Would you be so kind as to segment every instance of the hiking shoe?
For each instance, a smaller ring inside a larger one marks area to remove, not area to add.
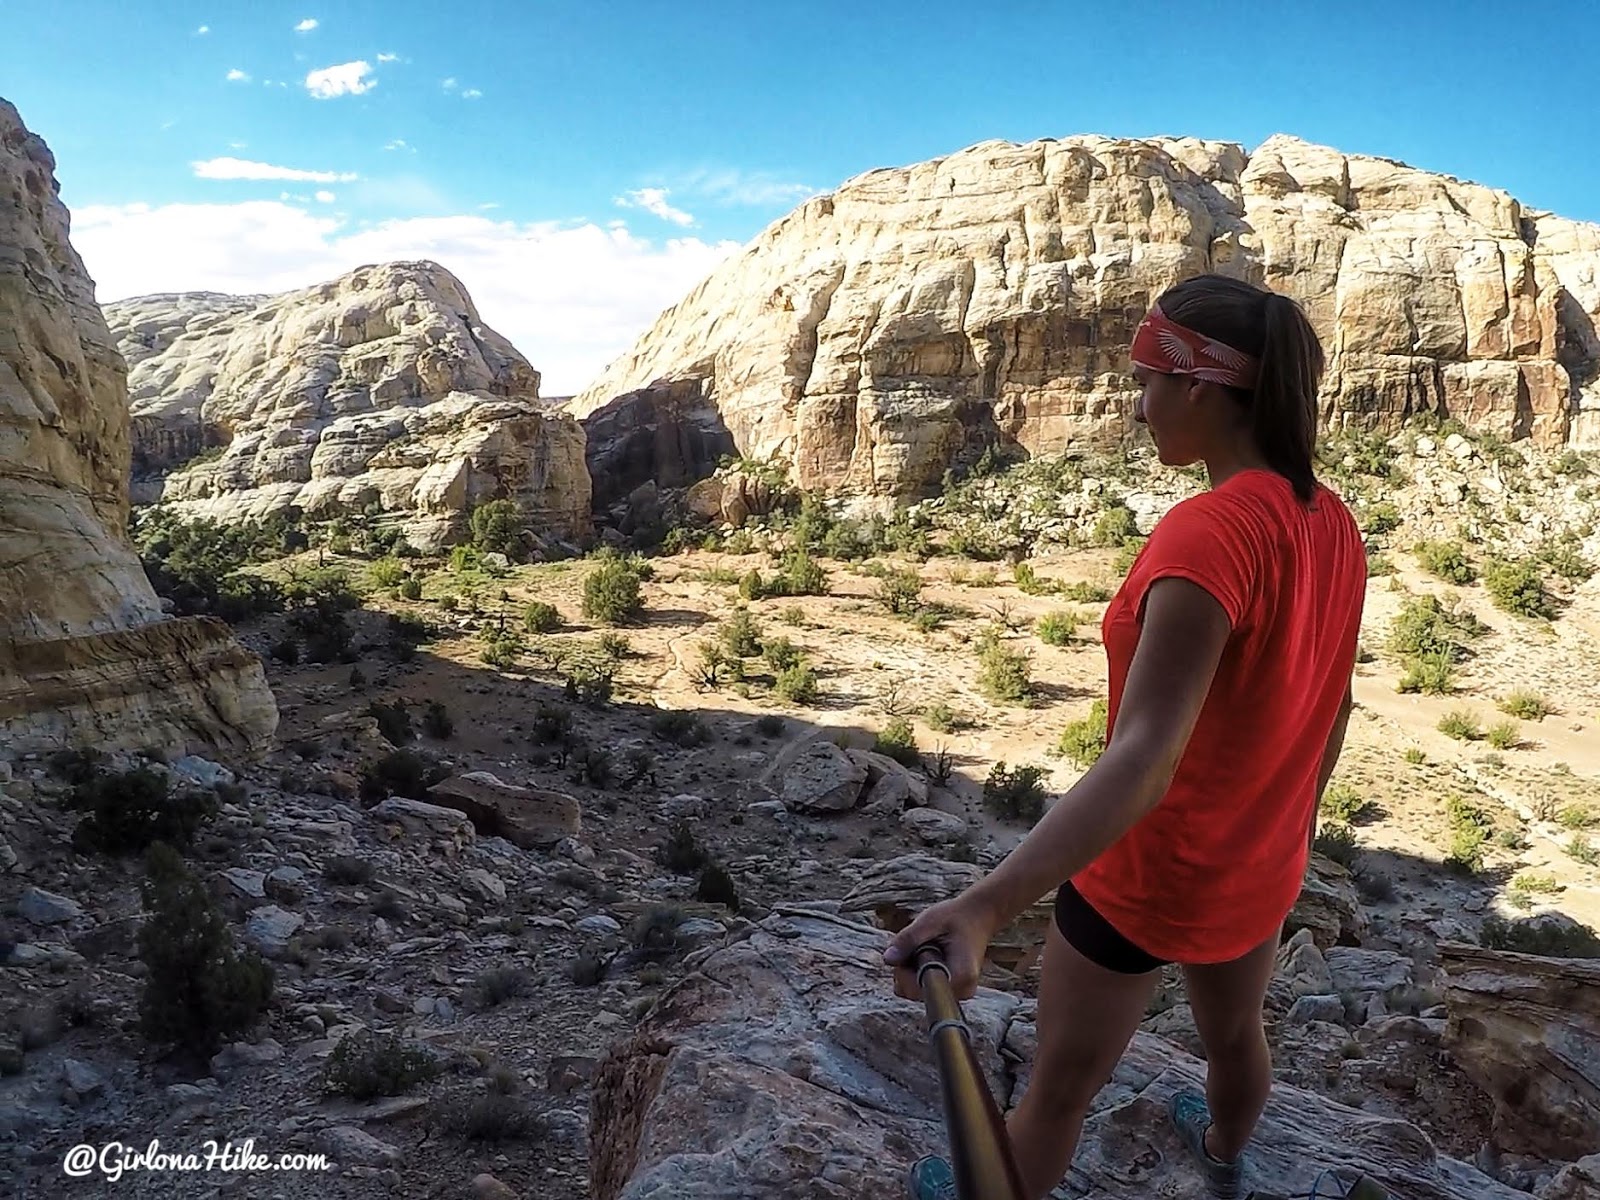
[[[1209,1195],[1217,1200],[1239,1200],[1242,1194],[1243,1161],[1224,1163],[1214,1158],[1205,1150],[1204,1136],[1212,1121],[1204,1093],[1192,1088],[1184,1088],[1174,1093],[1169,1102],[1169,1115],[1180,1137],[1201,1169],[1205,1178]]]
[[[908,1193],[911,1200],[957,1200],[955,1180],[951,1166],[945,1159],[935,1156],[925,1156],[913,1164],[908,1174]]]

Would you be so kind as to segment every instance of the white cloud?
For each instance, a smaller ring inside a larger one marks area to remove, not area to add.
[[[319,24],[318,20],[314,18],[306,18],[297,23],[294,28],[296,32],[304,33],[309,32],[317,28]]]
[[[359,178],[355,173],[305,170],[230,157],[220,157],[191,163],[196,178],[219,180],[282,180],[326,183],[331,182],[348,182]]]
[[[667,203],[669,190],[664,188],[642,188],[627,193],[623,196],[616,197],[614,202],[620,207],[642,209],[661,219],[683,226],[689,226],[695,222],[692,215]]]
[[[196,33],[197,36],[201,36],[209,34],[211,28],[207,25],[202,25],[197,28]]]
[[[379,63],[385,63],[397,61],[399,55],[392,53],[380,53],[375,57]]]
[[[229,82],[249,82],[251,78],[249,74],[237,68],[233,68],[228,71],[225,78]]]
[[[544,375],[543,394],[562,395],[578,391],[652,323],[661,310],[676,302],[738,246],[686,237],[652,241],[622,228],[499,221],[477,214],[386,221],[364,228],[319,211],[270,200],[235,204],[84,206],[74,212],[74,242],[96,283],[101,302],[155,292],[203,289],[235,293],[275,292],[322,282],[363,264],[427,257],[461,278],[488,325],[510,338]]]
[[[385,151],[410,150],[414,151],[404,139],[393,139],[383,147]]]
[[[462,98],[469,100],[481,98],[483,94],[479,89],[473,88],[465,89],[461,94]]]
[[[320,203],[333,203],[336,199],[335,193],[325,190],[319,190],[314,193],[314,199]]]
[[[247,148],[247,143],[243,141],[233,141],[229,143],[229,148],[237,150]]]
[[[373,68],[364,59],[310,71],[305,78],[305,86],[314,99],[328,99],[347,94],[360,95],[377,86],[377,80],[366,78]]]
[[[441,85],[442,89],[448,92],[457,89],[458,83],[455,77],[447,77],[441,81]]]
[[[678,191],[708,198],[722,204],[753,207],[776,207],[796,204],[812,196],[820,194],[820,190],[805,184],[785,180],[771,173],[742,171],[734,168],[701,168],[675,178],[671,186]]]

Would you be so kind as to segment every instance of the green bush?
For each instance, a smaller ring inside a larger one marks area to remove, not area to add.
[[[1440,652],[1426,655],[1413,656],[1405,660],[1406,670],[1396,684],[1396,690],[1402,693],[1419,693],[1445,695],[1451,693],[1455,686],[1455,665],[1449,653]]]
[[[1099,516],[1090,535],[1090,545],[1103,548],[1123,547],[1128,540],[1140,536],[1135,515],[1125,502],[1118,500],[1110,503]]]
[[[478,505],[471,513],[470,525],[473,548],[486,553],[493,552],[503,554],[514,561],[521,557],[524,520],[515,502],[508,499],[499,499]]]
[[[1498,750],[1512,749],[1521,744],[1521,736],[1517,726],[1513,722],[1503,721],[1490,726],[1485,733],[1485,739],[1490,746]]]
[[[397,593],[400,598],[410,601],[421,601],[423,594],[422,582],[413,576],[406,578],[400,582],[397,588]]]
[[[710,861],[710,856],[700,844],[691,824],[685,818],[677,818],[670,824],[667,838],[657,847],[655,854],[656,861],[672,873],[685,875],[697,872]]]
[[[1371,812],[1373,804],[1352,785],[1342,781],[1332,781],[1324,791],[1319,807],[1319,816],[1328,821],[1345,825],[1354,825]]]
[[[1537,918],[1509,922],[1492,916],[1485,919],[1480,931],[1480,944],[1485,948],[1547,957],[1592,959],[1600,957],[1600,937],[1592,927],[1574,921],[1570,924]]]
[[[977,640],[979,663],[977,682],[980,691],[991,700],[1008,703],[1019,703],[1027,700],[1032,693],[1031,664],[1027,655],[1004,644],[996,630],[990,626]]]
[[[395,750],[375,761],[363,766],[360,779],[360,795],[363,802],[369,805],[380,803],[392,794],[422,801],[428,799],[428,788],[446,777],[448,773],[444,768],[430,764],[411,751]]]
[[[1086,768],[1093,765],[1105,750],[1107,732],[1108,706],[1106,699],[1100,698],[1095,700],[1086,716],[1068,723],[1064,729],[1058,743],[1058,751],[1075,764]]]
[[[175,850],[158,841],[147,849],[141,894],[147,917],[136,939],[145,974],[139,1005],[140,1030],[147,1039],[158,1044],[173,1044],[196,1055],[210,1056],[223,1041],[233,1039],[253,1026],[271,1002],[274,973],[254,952],[238,953],[226,921],[209,898],[204,883],[187,870]]]
[[[1391,624],[1390,643],[1392,650],[1403,658],[1423,658],[1442,655],[1453,663],[1465,658],[1468,644],[1483,633],[1483,626],[1471,611],[1457,605],[1443,603],[1435,596],[1421,596],[1408,599]]]
[[[1018,821],[1031,825],[1037,822],[1044,813],[1046,797],[1043,781],[1049,774],[1045,769],[1033,766],[1022,766],[1012,770],[1002,761],[995,764],[986,779],[983,790],[983,801],[985,808],[1005,820]]]
[[[1368,536],[1379,536],[1391,532],[1399,526],[1401,519],[1398,509],[1392,502],[1380,501],[1369,506],[1365,511],[1360,521],[1362,532]]]
[[[918,572],[907,568],[900,568],[886,572],[878,581],[876,597],[886,610],[897,615],[910,615],[918,609],[923,582]]]
[[[184,521],[170,510],[158,505],[135,515],[132,533],[144,568],[156,593],[171,602],[176,615],[212,614],[232,623],[281,608],[281,590],[271,581],[243,572],[251,564],[277,558],[305,544],[305,538],[287,518],[225,525],[208,519]]]
[[[395,1034],[361,1030],[348,1034],[340,1039],[325,1063],[322,1079],[323,1091],[361,1102],[398,1095],[440,1074],[443,1064],[423,1046],[405,1041]]]
[[[926,707],[922,713],[923,722],[936,732],[949,733],[964,725],[962,718],[953,708],[941,701]]]
[[[73,831],[72,845],[81,852],[95,851],[116,857],[142,853],[156,841],[181,848],[190,845],[198,829],[220,811],[214,792],[188,787],[172,792],[168,777],[144,766],[118,773],[103,773],[96,769],[87,771],[68,796],[67,808],[86,814]]]
[[[393,746],[400,747],[414,739],[414,733],[405,701],[397,698],[387,702],[373,701],[369,703],[368,712],[376,721],[381,735]]]
[[[902,715],[891,719],[876,736],[873,752],[884,755],[910,768],[918,768],[922,761],[911,722]]]
[[[791,704],[810,705],[816,701],[819,689],[816,673],[809,665],[797,664],[779,672],[774,682],[773,693],[779,699]]]
[[[383,588],[394,588],[408,577],[408,569],[402,561],[394,557],[384,557],[373,562],[369,568],[370,577],[374,585]]]
[[[696,713],[674,710],[663,710],[653,715],[650,722],[651,732],[658,738],[686,748],[691,748],[703,744],[711,738],[710,730]]]
[[[800,663],[804,657],[801,652],[788,638],[767,638],[762,643],[762,658],[775,672],[787,669]]]
[[[425,736],[438,740],[448,739],[453,734],[453,722],[445,705],[437,699],[430,699],[425,705],[422,721],[422,726]]]
[[[562,623],[559,611],[551,604],[541,601],[532,601],[524,609],[524,628],[528,633],[542,634],[554,632],[560,628]]]
[[[1038,620],[1035,626],[1035,634],[1046,644],[1057,646],[1067,645],[1075,634],[1077,629],[1077,618],[1073,613],[1063,610],[1057,610],[1046,614]]]
[[[1065,599],[1078,603],[1099,603],[1111,600],[1111,592],[1101,585],[1084,581],[1078,581],[1059,586],[1058,590]]]
[[[1558,576],[1577,583],[1585,582],[1594,575],[1595,568],[1580,552],[1581,541],[1574,535],[1569,534],[1564,537],[1549,539],[1541,545],[1535,553],[1535,558],[1544,564]]]
[[[1536,564],[1532,560],[1525,559],[1514,561],[1498,560],[1485,567],[1484,582],[1494,604],[1503,611],[1516,615],[1533,618],[1552,618],[1555,614],[1553,603],[1545,588],[1542,576]]]
[[[1498,707],[1509,716],[1523,720],[1538,721],[1554,712],[1554,706],[1539,693],[1528,689],[1518,689],[1501,698],[1497,703]]]
[[[1600,851],[1584,835],[1575,834],[1569,841],[1564,851],[1575,860],[1590,866],[1600,865]]]
[[[727,871],[719,864],[713,862],[701,867],[696,886],[696,898],[703,902],[721,905],[736,913],[740,910],[740,899],[736,886]]]
[[[747,608],[739,607],[724,625],[721,632],[721,644],[728,654],[736,658],[751,658],[761,654],[762,644],[760,629]]]
[[[640,595],[642,576],[636,564],[619,558],[602,560],[584,581],[583,615],[587,618],[614,625],[627,623],[637,619],[644,610]]]
[[[1438,540],[1418,542],[1413,551],[1420,565],[1430,573],[1445,581],[1461,585],[1472,583],[1477,577],[1477,572],[1466,556],[1465,550],[1460,543]]]
[[[1474,741],[1482,739],[1483,732],[1476,715],[1467,710],[1458,709],[1448,713],[1439,720],[1437,728],[1448,736],[1460,741]]]
[[[1347,869],[1352,868],[1360,856],[1359,844],[1356,833],[1350,826],[1333,822],[1322,824],[1314,838],[1313,850]]]

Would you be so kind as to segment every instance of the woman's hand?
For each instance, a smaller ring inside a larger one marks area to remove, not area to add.
[[[953,993],[958,1000],[969,999],[975,994],[984,954],[995,931],[991,916],[966,894],[934,905],[925,910],[908,926],[894,937],[884,955],[885,962],[895,967],[895,991],[898,996],[911,1000],[921,1000],[921,990],[917,981],[915,958],[918,948],[933,942],[939,946],[950,975]]]

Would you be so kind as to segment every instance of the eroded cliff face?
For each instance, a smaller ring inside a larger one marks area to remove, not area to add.
[[[1600,445],[1600,344],[1592,325],[1600,307],[1600,228],[1528,211],[1506,193],[1392,163],[1275,136],[1256,150],[1194,139],[1141,141],[1084,136],[1019,145],[992,141],[916,166],[872,171],[804,204],[713,273],[569,404],[582,418],[650,385],[695,386],[720,416],[741,454],[789,461],[801,486],[880,496],[911,494],[994,441],[1052,454],[1074,440],[1126,432],[1134,396],[1126,360],[1133,330],[1153,299],[1175,281],[1206,270],[1236,275],[1290,294],[1304,303],[1331,357],[1322,397],[1325,418],[1390,429],[1416,413],[1446,414],[1507,439],[1530,438],[1543,447]]]
[[[258,660],[211,623],[168,621],[126,537],[130,448],[125,368],[94,298],[92,283],[69,240],[69,215],[57,196],[53,158],[42,140],[25,129],[15,108],[0,99],[0,736],[11,748],[52,747],[68,743],[217,746],[257,750],[271,738],[277,715]],[[160,733],[170,729],[186,735],[164,742]]]
[[[379,509],[401,523],[419,546],[438,546],[462,530],[469,509],[485,500],[513,499],[537,533],[576,537],[588,529],[590,494],[582,431],[571,417],[552,413],[538,398],[539,374],[505,339],[484,325],[462,284],[439,265],[423,261],[367,266],[315,287],[268,297],[193,293],[142,297],[107,305],[109,325],[130,365],[135,500],[169,502],[187,515],[232,519],[263,516],[294,507],[315,518]]]

